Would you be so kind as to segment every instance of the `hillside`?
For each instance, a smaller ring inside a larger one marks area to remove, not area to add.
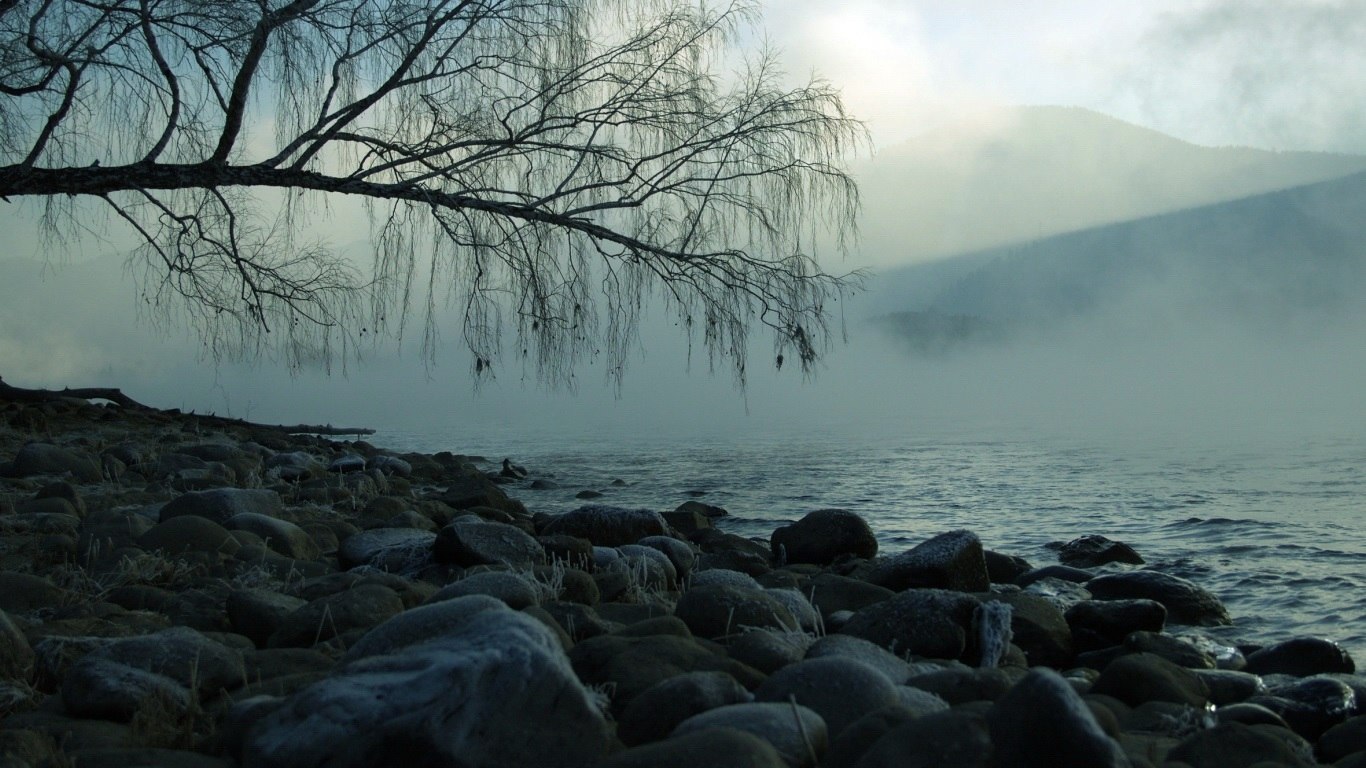
[[[1366,169],[1366,156],[1202,147],[1084,109],[1052,107],[1023,107],[990,113],[978,120],[941,129],[883,151],[857,171],[865,201],[863,253],[873,263],[896,264],[954,255],[1231,200],[1344,176]]]
[[[984,251],[954,259],[890,271],[879,276],[865,307],[925,351],[940,351],[962,341],[992,341],[1077,320],[1094,324],[1098,318],[1123,318],[1130,327],[1170,329],[1216,317],[1256,327],[1270,327],[1306,318],[1328,321],[1335,313],[1360,311],[1366,287],[1366,181],[1365,173],[1284,191],[1038,240],[1027,244]]]

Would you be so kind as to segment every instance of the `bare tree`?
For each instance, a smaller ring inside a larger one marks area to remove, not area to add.
[[[660,295],[715,362],[729,362],[743,382],[748,333],[757,326],[774,330],[778,365],[788,356],[807,368],[828,345],[830,306],[850,283],[821,271],[812,249],[827,230],[842,249],[854,226],[858,195],[841,162],[864,144],[863,126],[844,113],[836,91],[821,81],[790,90],[770,53],[737,54],[756,14],[752,2],[661,0],[0,0],[0,197],[37,199],[45,228],[59,237],[83,225],[95,201],[137,234],[142,299],[155,308],[181,307],[218,356],[281,349],[292,365],[331,357],[368,333],[403,333],[410,316],[420,323],[425,353],[434,351],[439,309],[456,306],[478,375],[500,358],[504,329],[516,331],[518,356],[547,381],[563,384],[576,362],[600,356],[618,381],[648,299]],[[357,263],[305,239],[311,215],[359,199],[369,212],[373,262]]]

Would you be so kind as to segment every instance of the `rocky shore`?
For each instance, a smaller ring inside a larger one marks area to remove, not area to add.
[[[1035,564],[987,548],[971,531],[947,531],[902,552],[882,552],[866,520],[844,510],[812,510],[761,542],[725,532],[725,511],[693,499],[668,512],[592,505],[552,517],[518,501],[519,489],[547,485],[537,471],[463,455],[400,453],[258,425],[68,399],[0,403],[0,767],[134,768],[138,766],[608,766],[616,768],[1014,766],[1366,766],[1366,717],[1356,705],[1366,686],[1348,653],[1327,639],[1303,637],[1267,647],[1216,643],[1200,629],[1233,620],[1215,595],[1188,581],[1145,568],[1141,553],[1102,536],[1084,535],[1057,548],[1059,563]]]

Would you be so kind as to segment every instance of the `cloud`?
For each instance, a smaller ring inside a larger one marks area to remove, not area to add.
[[[1361,0],[1214,0],[1189,10],[1164,14],[1156,19],[1141,41],[1138,60],[1119,85],[1120,97],[1159,129],[1181,126],[1189,139],[1206,143],[1241,143],[1271,148],[1366,152],[1366,105],[1360,97],[1366,82],[1366,50],[1360,43],[1366,36],[1366,3]]]

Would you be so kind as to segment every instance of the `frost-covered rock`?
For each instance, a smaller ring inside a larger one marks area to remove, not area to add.
[[[841,556],[852,556],[869,559],[877,555],[878,547],[876,537],[866,521],[855,513],[840,509],[823,509],[808,514],[796,522],[777,528],[770,537],[773,554],[779,561],[791,564],[804,563],[827,565]]]
[[[162,713],[183,713],[191,707],[192,699],[190,691],[184,686],[166,676],[92,655],[84,657],[71,666],[62,682],[61,690],[63,704],[67,712],[78,717],[97,718],[126,722],[141,710]]]
[[[938,535],[898,555],[877,560],[867,578],[872,583],[897,591],[913,588],[930,588],[969,592],[986,592],[990,585],[984,553],[979,537],[974,533],[964,529]]]
[[[437,602],[470,595],[480,595],[495,598],[517,610],[540,603],[540,591],[535,583],[513,572],[501,571],[488,571],[474,574],[445,586],[430,598],[430,602]]]
[[[916,589],[902,592],[887,600],[859,610],[841,627],[841,632],[866,639],[899,655],[912,654],[944,659],[956,659],[964,656],[972,637],[973,615],[979,603],[977,599],[963,593],[929,589]]]
[[[900,685],[909,677],[911,669],[905,660],[893,654],[884,648],[864,639],[844,634],[832,634],[819,639],[811,645],[806,654],[806,658],[810,659],[832,657],[846,658],[861,662],[880,671],[894,683]]]
[[[846,727],[867,713],[898,703],[897,686],[877,669],[847,657],[834,656],[807,660],[784,668],[771,675],[755,692],[756,701],[782,703],[794,699],[799,704],[815,711],[825,721],[833,738],[837,737]]]
[[[639,546],[651,547],[665,554],[673,565],[678,579],[683,580],[687,579],[695,567],[698,556],[691,545],[686,542],[667,536],[648,536],[638,542]]]
[[[521,529],[511,525],[472,517],[466,517],[453,521],[438,532],[433,547],[433,557],[439,562],[450,563],[464,567],[503,564],[516,568],[528,569],[545,561],[545,550],[536,539]]]
[[[617,547],[627,544],[634,544],[646,537],[664,535],[666,531],[666,525],[659,513],[646,509],[631,509],[602,505],[588,505],[552,518],[540,532],[545,535],[564,534],[587,539],[596,546]]]
[[[692,587],[683,593],[675,608],[675,615],[686,623],[695,635],[710,639],[720,638],[737,633],[743,628],[749,627],[797,630],[797,620],[783,604],[760,589],[753,589],[720,583]]]
[[[164,521],[183,515],[194,515],[207,518],[221,525],[235,515],[250,512],[278,518],[284,510],[279,495],[273,491],[265,489],[220,488],[186,493],[170,501],[161,508],[159,520]]]
[[[61,475],[70,474],[76,481],[84,483],[99,482],[102,478],[99,464],[86,452],[41,442],[32,442],[22,446],[15,456],[12,464],[14,475],[18,477],[26,477],[40,475]]]
[[[318,546],[305,530],[294,523],[274,517],[251,512],[245,512],[234,515],[223,524],[226,529],[231,531],[244,530],[259,536],[270,549],[287,557],[304,560],[315,560],[321,553]]]
[[[344,568],[349,569],[367,565],[386,571],[400,573],[418,570],[431,559],[432,548],[437,538],[437,533],[411,528],[378,528],[351,535],[341,541],[338,551],[338,562]]]
[[[609,730],[593,699],[574,674],[555,636],[534,618],[480,601],[461,619],[462,602],[481,598],[461,598],[432,606],[431,619],[444,610],[443,630],[433,638],[425,630],[414,632],[412,646],[394,640],[405,632],[376,629],[391,640],[372,648],[380,653],[353,658],[330,677],[301,691],[253,728],[244,745],[244,767],[323,765],[344,768],[449,764],[507,768],[533,765],[570,768],[595,765],[605,756]]]

